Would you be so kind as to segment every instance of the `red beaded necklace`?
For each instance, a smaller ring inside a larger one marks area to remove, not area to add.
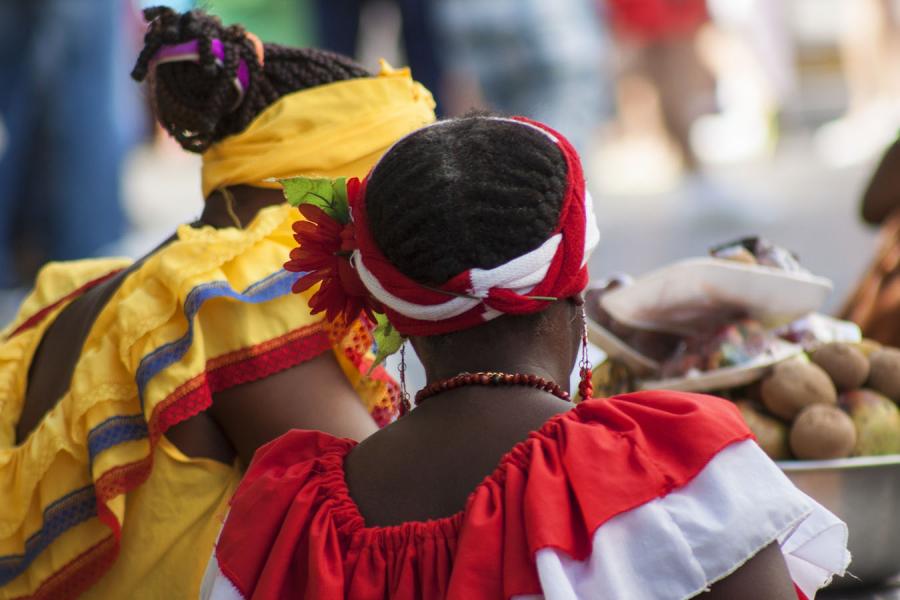
[[[569,393],[561,389],[559,385],[554,382],[532,374],[489,372],[478,372],[474,373],[462,373],[452,377],[431,383],[417,393],[415,399],[417,406],[427,399],[443,392],[461,387],[474,385],[491,386],[523,386],[530,387],[545,391],[565,401],[570,401]]]

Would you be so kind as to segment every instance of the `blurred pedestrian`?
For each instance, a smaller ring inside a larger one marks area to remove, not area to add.
[[[567,136],[582,153],[586,152],[595,128],[605,114],[605,82],[602,69],[605,56],[605,42],[599,15],[590,0],[490,0],[433,0],[446,79],[442,87],[449,114],[463,114],[474,108],[486,108],[504,113],[525,115],[550,124]]]
[[[652,81],[659,98],[659,106],[665,129],[677,146],[686,171],[696,171],[699,167],[699,162],[690,144],[690,129],[697,117],[715,111],[715,80],[701,60],[695,43],[698,31],[709,19],[705,0],[607,0],[611,28],[615,33],[623,59],[622,72],[627,75],[637,73]]]
[[[435,44],[435,27],[434,0],[395,0],[401,16],[401,35],[407,62],[417,79],[428,89],[438,90],[442,75],[441,63],[438,58],[438,50]],[[363,6],[368,0],[315,0],[315,9],[318,38],[318,46],[349,56],[357,56],[361,13]],[[437,114],[442,112],[440,98],[438,98]]]
[[[864,336],[892,347],[900,347],[900,140],[893,143],[885,153],[872,176],[863,197],[861,211],[863,219],[870,224],[880,226],[880,234],[876,252],[870,265],[841,312],[841,317],[856,322],[860,327]]]
[[[48,260],[66,260],[91,256],[123,235],[127,223],[120,202],[120,171],[127,147],[135,138],[134,126],[137,101],[131,90],[124,89],[126,69],[120,67],[127,28],[121,26],[129,14],[125,0],[31,0],[27,2],[0,2],[0,117],[6,128],[6,142],[0,150],[0,289],[26,285],[42,263]]]
[[[900,4],[894,0],[855,0],[838,3],[836,8],[839,12],[839,44],[841,64],[848,95],[846,111],[842,116],[821,126],[814,137],[817,150],[828,163],[837,166],[857,164],[875,157],[893,138],[896,130],[900,125],[900,31]]]

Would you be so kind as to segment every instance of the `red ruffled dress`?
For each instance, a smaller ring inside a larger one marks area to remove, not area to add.
[[[720,399],[676,392],[644,392],[585,402],[551,419],[504,455],[497,468],[471,494],[463,511],[449,517],[388,527],[367,527],[345,484],[343,461],[356,444],[318,432],[293,431],[259,450],[236,494],[204,582],[203,597],[216,599],[261,598],[436,600],[562,599],[589,598],[632,600],[684,599],[699,594],[774,541],[780,543],[800,598],[808,598],[848,565],[846,525],[795,487],[758,447],[734,406]]]

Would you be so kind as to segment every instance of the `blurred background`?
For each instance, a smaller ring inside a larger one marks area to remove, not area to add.
[[[877,233],[858,218],[860,195],[881,153],[897,138],[900,114],[900,2],[892,0],[208,0],[198,3],[172,0],[176,9],[198,7],[245,26],[266,41],[325,47],[355,56],[374,71],[381,56],[395,65],[411,65],[414,76],[435,92],[442,117],[482,108],[543,119],[570,137],[582,152],[603,238],[590,265],[594,277],[643,272],[740,236],[758,233],[796,252],[807,268],[836,282],[829,309],[836,310],[871,258]],[[142,255],[168,236],[175,225],[195,219],[202,209],[198,157],[187,154],[155,130],[142,89],[128,78],[143,32],[139,9],[151,4],[130,0],[0,0],[0,320],[7,321],[44,261],[96,255]]]

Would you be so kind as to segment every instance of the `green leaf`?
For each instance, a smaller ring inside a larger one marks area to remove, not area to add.
[[[304,204],[310,204],[318,207],[331,217],[342,224],[349,222],[349,210],[346,185],[346,178],[331,179],[325,178],[317,178],[297,177],[279,180],[284,189],[284,195],[289,204],[296,206]]]
[[[396,353],[401,347],[404,342],[403,336],[393,327],[384,314],[376,313],[376,327],[373,335],[376,347],[376,356],[369,373],[384,362],[388,357]]]

